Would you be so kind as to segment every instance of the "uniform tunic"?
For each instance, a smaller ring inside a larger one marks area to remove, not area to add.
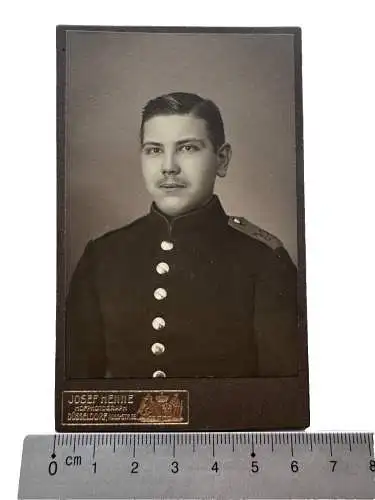
[[[136,377],[243,377],[296,375],[297,371],[297,326],[296,269],[285,249],[268,232],[253,230],[254,226],[239,218],[230,218],[215,195],[206,206],[176,218],[168,218],[153,204],[148,214],[127,226],[109,233],[88,243],[72,278],[66,306],[67,373],[69,378]]]

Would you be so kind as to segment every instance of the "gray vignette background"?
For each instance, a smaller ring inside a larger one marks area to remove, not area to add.
[[[297,220],[293,35],[266,34],[183,34],[70,31],[67,35],[66,142],[66,195],[67,235],[66,274],[69,279],[88,240],[127,224],[147,212],[151,201],[144,187],[140,167],[138,139],[142,106],[150,99],[160,94],[175,91],[194,92],[213,100],[222,112],[227,139],[232,144],[233,154],[227,178],[217,180],[216,190],[228,214],[243,216],[280,238],[296,263],[297,259]]]

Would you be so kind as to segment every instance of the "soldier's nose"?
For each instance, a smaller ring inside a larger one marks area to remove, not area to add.
[[[174,154],[170,154],[172,155],[165,155],[163,161],[161,170],[164,175],[167,174],[178,174],[181,170],[177,162]]]

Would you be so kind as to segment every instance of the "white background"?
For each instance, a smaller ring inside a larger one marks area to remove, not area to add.
[[[1,243],[0,248],[1,324],[1,410],[1,489],[3,498],[16,498],[23,436],[30,433],[52,433],[54,429],[55,263],[55,24],[172,25],[303,26],[303,61],[308,303],[311,394],[311,430],[375,430],[374,346],[375,276],[374,214],[375,126],[374,36],[370,1],[342,2],[263,1],[197,2],[143,2],[134,7],[128,2],[66,1],[62,2],[15,2],[2,9],[0,94],[1,146]]]

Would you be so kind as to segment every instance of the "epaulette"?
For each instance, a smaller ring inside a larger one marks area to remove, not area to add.
[[[252,223],[245,218],[244,217],[230,216],[228,222],[229,225],[235,229],[244,233],[253,238],[262,242],[274,250],[283,247],[283,243],[276,237],[270,233]]]

